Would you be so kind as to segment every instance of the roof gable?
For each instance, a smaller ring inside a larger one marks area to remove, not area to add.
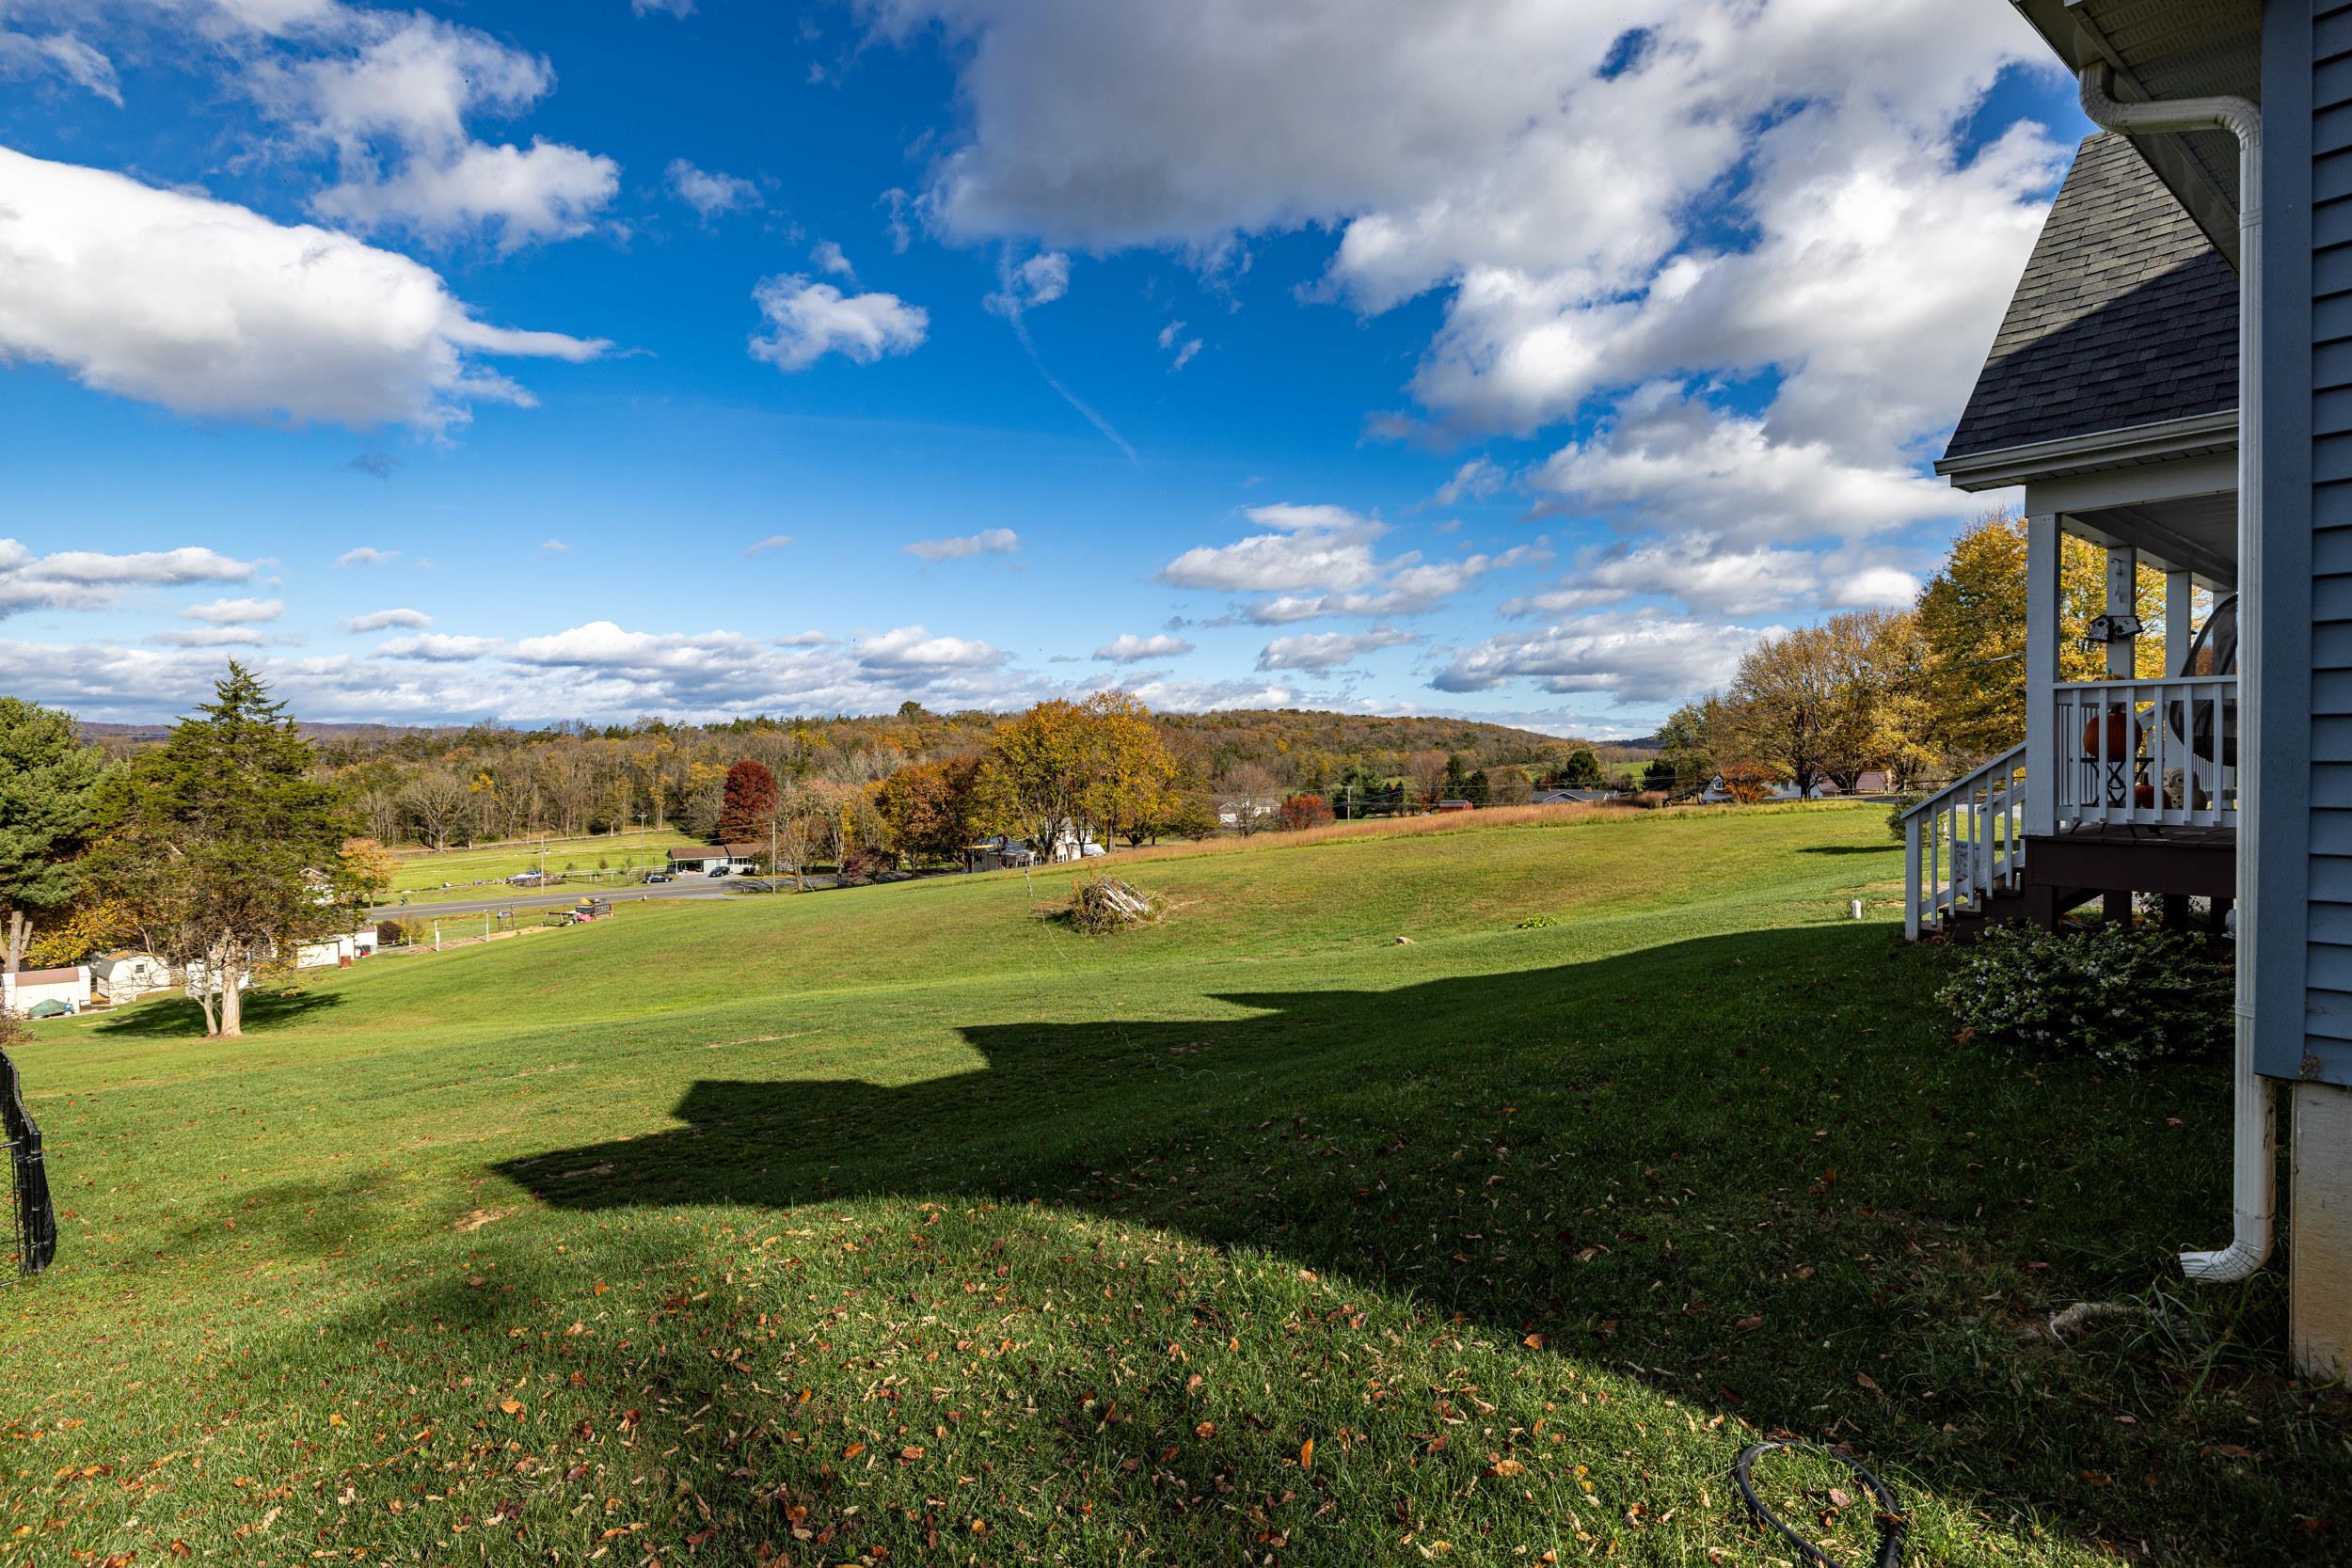
[[[1946,454],[1947,461],[2029,444],[2232,410],[2235,405],[2237,284],[2233,272],[2124,137],[2105,132],[2086,138],[2050,214]]]

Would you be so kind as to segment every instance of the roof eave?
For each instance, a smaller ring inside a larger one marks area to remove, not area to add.
[[[2235,449],[2238,413],[2233,408],[2143,425],[2067,436],[1940,459],[1933,468],[1961,490],[1974,492],[2010,487],[2060,476],[2143,465]]]

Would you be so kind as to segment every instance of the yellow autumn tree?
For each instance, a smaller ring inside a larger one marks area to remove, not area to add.
[[[1956,539],[1944,567],[1922,592],[1917,605],[1926,697],[1919,736],[1927,746],[1958,762],[1994,755],[2023,742],[2026,723],[2026,530],[2022,516],[1994,513],[1978,520]],[[2105,611],[2105,553],[2086,541],[2067,536],[2061,552],[2059,678],[2066,681],[2093,680],[2105,674],[2105,652],[2076,645],[2090,621]],[[2137,584],[2140,618],[2153,629],[2161,626],[2165,587],[2164,575],[2142,565]],[[2160,635],[2149,635],[2136,644],[2136,672],[2142,679],[2161,676],[2169,656]]]

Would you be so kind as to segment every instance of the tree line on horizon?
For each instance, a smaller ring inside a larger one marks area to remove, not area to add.
[[[757,718],[695,726],[655,719],[600,727],[567,722],[535,730],[492,725],[423,729],[370,726],[310,730],[319,771],[347,792],[365,833],[387,845],[441,847],[542,836],[578,837],[637,829],[676,829],[704,839],[718,836],[727,771],[744,759],[761,764],[787,796],[821,803],[835,818],[903,768],[977,756],[1009,717],[981,710],[939,715],[911,702],[889,715],[816,719]],[[1177,764],[1174,789],[1196,819],[1223,796],[1367,795],[1444,776],[1449,758],[1461,758],[1463,775],[1564,777],[1578,752],[1590,752],[1604,765],[1647,760],[1645,750],[1553,737],[1476,721],[1291,710],[1146,715]],[[152,738],[100,734],[97,742],[115,756],[135,757]]]

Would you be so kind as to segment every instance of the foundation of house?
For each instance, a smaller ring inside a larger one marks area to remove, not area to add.
[[[2292,1357],[2298,1371],[2314,1378],[2352,1378],[2352,1090],[2328,1085],[2305,1083],[2291,1085],[2292,1159],[2286,1238],[2290,1276],[2289,1335]]]

